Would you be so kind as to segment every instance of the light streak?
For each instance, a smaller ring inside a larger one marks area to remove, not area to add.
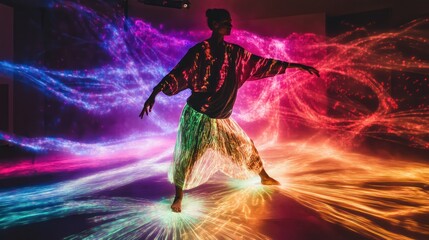
[[[316,144],[292,143],[272,145],[274,153],[280,151],[286,154],[280,158],[287,158],[283,162],[267,157],[272,164],[272,173],[282,184],[279,188],[281,193],[316,211],[324,219],[330,222],[341,225],[353,231],[371,238],[392,239],[411,239],[420,238],[429,234],[429,224],[418,219],[426,219],[429,215],[429,167],[427,163],[410,160],[394,159],[383,159],[366,155],[341,151],[327,144]]]
[[[419,29],[428,24],[428,19],[419,19],[395,31],[371,34],[360,28],[329,40],[312,34],[294,34],[284,39],[262,37],[250,32],[235,30],[227,41],[234,42],[259,55],[312,65],[322,72],[319,80],[303,72],[290,70],[284,75],[243,85],[233,117],[250,128],[266,123],[256,142],[263,144],[277,157],[267,157],[267,170],[283,184],[276,188],[284,195],[319,213],[322,218],[369,237],[378,238],[411,239],[429,235],[429,225],[422,220],[429,215],[428,187],[429,166],[425,163],[403,159],[384,159],[336,150],[340,143],[349,144],[362,135],[390,141],[389,136],[399,136],[412,146],[428,149],[429,109],[424,95],[418,107],[401,106],[403,99],[391,96],[389,79],[378,78],[379,74],[394,72],[401,83],[408,81],[423,89],[427,89],[429,62],[416,56],[406,56],[397,45],[405,44],[417,51],[427,49],[428,40]],[[171,154],[171,148],[164,151],[149,151],[150,146],[167,147],[161,142],[152,142],[154,134],[164,135],[176,132],[177,117],[186,98],[185,93],[171,99],[161,95],[146,124],[154,124],[158,129],[141,129],[141,125],[131,129],[130,137],[107,141],[74,141],[69,139],[47,136],[28,138],[0,133],[0,140],[38,151],[57,151],[67,153],[56,163],[47,157],[38,170],[42,173],[77,170],[89,167],[109,166],[99,162],[111,158],[121,166],[76,179],[52,184],[0,191],[0,228],[7,228],[77,214],[107,214],[92,219],[101,225],[78,236],[106,238],[124,236],[132,240],[146,234],[157,237],[217,237],[228,233],[246,237],[263,239],[268,238],[244,224],[249,218],[257,222],[258,216],[255,210],[269,200],[272,188],[258,186],[246,181],[226,186],[215,181],[219,189],[213,192],[212,200],[200,192],[190,193],[181,216],[169,212],[167,200],[156,202],[143,199],[123,199],[119,198],[87,200],[80,199],[102,191],[110,190],[141,180],[166,174],[168,162],[160,161]],[[8,75],[14,74],[16,80],[35,88],[53,99],[78,108],[94,117],[101,117],[120,111],[118,118],[137,118],[145,97],[149,95],[152,87],[173,67],[190,46],[208,36],[209,32],[192,31],[188,33],[163,33],[142,20],[136,19],[128,32],[109,17],[83,6],[65,2],[65,8],[78,15],[82,25],[99,38],[93,41],[111,59],[103,66],[85,69],[52,70],[42,66],[31,66],[21,63],[0,62],[0,73]],[[276,144],[278,133],[289,126],[279,124],[283,116],[292,122],[331,132],[327,139],[336,138],[335,146],[305,143]],[[1,170],[2,176],[22,176],[30,173],[30,167],[11,164]],[[326,89],[332,86],[339,96],[327,96]],[[373,110],[362,102],[369,100],[376,103]],[[405,98],[418,93],[404,88]],[[85,157],[98,152],[90,162],[85,162]],[[331,116],[327,110],[339,111],[339,116]],[[144,160],[136,161],[128,159],[144,155]],[[143,227],[151,229],[146,232],[136,231]],[[132,151],[121,159],[119,155],[127,151]],[[363,37],[355,37],[355,33],[365,33]],[[72,153],[83,157],[72,157]],[[108,135],[108,139],[118,139]]]
[[[293,123],[303,125],[329,133],[347,146],[354,143],[357,137],[366,136],[391,141],[393,136],[399,138],[398,142],[421,148],[428,148],[428,112],[427,98],[423,96],[418,107],[402,105],[404,98],[392,96],[390,81],[409,82],[424,91],[428,86],[429,63],[417,56],[407,56],[400,46],[406,44],[411,52],[424,52],[429,42],[420,29],[428,24],[428,19],[418,19],[394,31],[371,34],[362,29],[357,29],[332,38],[327,38],[310,34],[293,34],[286,38],[262,37],[253,33],[236,29],[226,41],[239,44],[258,55],[312,65],[321,71],[321,78],[315,78],[307,73],[289,69],[286,74],[269,79],[246,83],[240,91],[233,117],[250,129],[257,125],[263,133],[255,137],[255,141],[263,143],[275,141],[281,131],[292,128]],[[15,79],[39,90],[46,95],[69,106],[75,106],[97,118],[113,113],[118,118],[135,119],[135,123],[126,131],[138,137],[144,134],[168,134],[176,131],[179,114],[189,92],[184,91],[173,99],[160,95],[150,117],[143,123],[138,121],[137,117],[145,98],[150,94],[151,90],[168,72],[192,45],[210,36],[208,31],[172,32],[162,32],[141,19],[133,19],[129,31],[124,31],[122,21],[84,6],[65,1],[62,5],[53,6],[75,15],[88,34],[96,37],[89,41],[108,57],[104,65],[83,69],[52,70],[42,66],[33,66],[0,61],[0,74],[14,74]],[[71,140],[54,137],[43,140],[39,138],[27,139],[2,133],[0,139],[36,150],[49,150],[54,145],[68,145]],[[79,152],[82,146],[60,147],[61,151]],[[418,94],[417,90],[404,89],[405,98]],[[157,129],[142,129],[139,124],[156,124]],[[327,95],[326,90],[332,88],[336,95]],[[78,43],[86,40],[73,36]],[[285,116],[288,124],[280,124]],[[333,117],[329,111],[337,111]],[[383,78],[387,73],[393,76]],[[375,106],[368,106],[368,100]],[[58,120],[63,117],[59,111]]]
[[[171,149],[162,153],[158,153],[154,156],[136,162],[132,162],[112,169],[101,171],[76,179],[50,184],[19,188],[0,192],[0,228],[7,228],[13,226],[33,223],[48,219],[67,216],[82,211],[79,204],[75,205],[68,205],[68,201],[73,201],[79,198],[103,191],[115,189],[133,182],[151,177],[158,176],[162,173],[166,172],[168,166],[159,161],[171,154]],[[77,208],[70,208],[70,206],[77,206]]]
[[[92,228],[72,236],[104,239],[121,236],[125,239],[137,239],[150,233],[154,237],[164,238],[168,236],[179,239],[180,237],[218,239],[224,236],[241,236],[254,239],[270,239],[269,235],[262,234],[261,221],[272,218],[290,218],[288,209],[270,209],[274,194],[293,199],[304,206],[313,210],[325,220],[347,228],[362,235],[373,238],[418,239],[429,234],[429,225],[423,220],[429,216],[429,165],[424,162],[394,158],[386,159],[339,150],[327,143],[309,142],[289,142],[264,147],[260,152],[266,163],[265,167],[270,175],[281,182],[281,186],[261,186],[257,177],[247,180],[233,180],[216,173],[208,182],[199,188],[186,191],[182,213],[172,213],[170,207],[171,199],[167,198],[158,201],[135,198],[121,198],[93,196],[98,193],[115,189],[137,181],[148,181],[149,177],[161,177],[167,183],[167,172],[172,149],[162,155],[153,151],[154,156],[137,161],[124,161],[122,166],[100,171],[77,179],[46,185],[38,185],[2,191],[0,195],[0,227],[4,229],[11,227],[79,214],[91,214]]]
[[[182,213],[178,214],[171,211],[170,207],[171,199],[165,199],[158,202],[151,202],[146,200],[124,199],[112,199],[107,208],[114,204],[113,213],[91,218],[91,222],[98,224],[93,228],[71,236],[65,239],[125,239],[129,240],[140,239],[208,239],[212,240],[217,239],[233,238],[256,239],[270,239],[243,224],[241,220],[234,215],[224,214],[222,218],[209,212],[213,207],[214,202],[207,197],[195,196],[191,195],[184,198]],[[103,199],[99,205],[106,205]],[[122,208],[120,212],[116,211],[117,207]]]

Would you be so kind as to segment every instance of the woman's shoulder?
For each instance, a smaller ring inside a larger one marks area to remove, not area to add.
[[[205,46],[205,45],[204,41],[197,43],[192,46],[192,47],[188,50],[197,52],[203,50],[204,50]]]
[[[234,48],[239,49],[244,49],[244,48],[237,44],[229,42],[225,42],[226,44]]]

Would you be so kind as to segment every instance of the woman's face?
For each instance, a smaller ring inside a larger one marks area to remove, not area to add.
[[[215,21],[213,25],[214,26],[213,31],[217,32],[220,35],[230,35],[232,27],[232,20],[231,18],[227,18],[229,19],[222,20],[218,22]]]

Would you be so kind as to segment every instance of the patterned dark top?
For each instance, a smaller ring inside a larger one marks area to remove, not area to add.
[[[289,64],[288,62],[260,57],[249,52],[240,46],[226,42],[216,44],[207,40],[193,46],[173,69],[160,82],[154,89],[159,89],[169,96],[174,95],[185,89],[190,88],[193,94],[187,99],[187,104],[197,111],[207,115],[212,118],[228,118],[231,114],[236,99],[237,91],[246,81],[264,78],[284,73]]]

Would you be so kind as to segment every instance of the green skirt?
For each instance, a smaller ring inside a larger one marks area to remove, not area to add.
[[[169,169],[168,175],[170,182],[185,189],[190,189],[198,186],[204,183],[214,174],[218,171],[220,171],[231,177],[241,179],[257,176],[263,167],[263,162],[258,153],[253,142],[235,121],[231,118],[221,119],[210,118],[209,116],[198,112],[186,104],[181,115],[176,143],[174,151],[174,160]]]

